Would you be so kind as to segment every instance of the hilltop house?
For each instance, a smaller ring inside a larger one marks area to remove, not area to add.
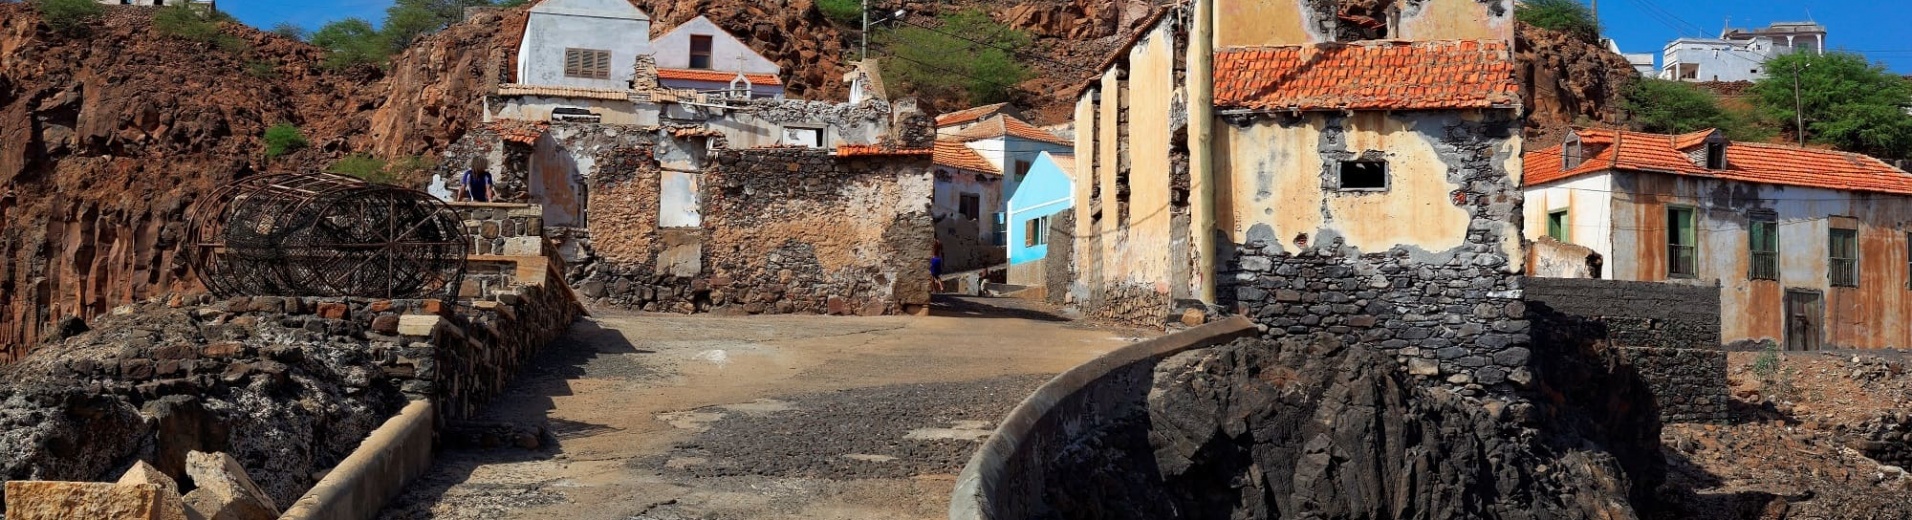
[[[1904,348],[1912,343],[1912,273],[1912,175],[1865,155],[1769,144],[1732,142],[1715,129],[1676,136],[1607,130],[1579,130],[1560,145],[1527,154],[1524,176],[1527,228],[1573,246],[1573,258],[1544,258],[1566,252],[1536,247],[1530,260],[1538,277],[1598,277],[1719,287],[1722,306],[1721,338],[1725,341],[1775,341],[1791,351],[1830,348]],[[1575,269],[1593,254],[1598,268]]]
[[[1805,51],[1823,55],[1827,32],[1824,26],[1811,22],[1780,22],[1761,29],[1728,29],[1718,38],[1682,38],[1674,40],[1665,46],[1659,77],[1663,79],[1700,82],[1707,81],[1731,82],[1738,81],[1754,81],[1766,77],[1765,62],[1771,58],[1797,51]]]
[[[531,7],[517,55],[516,82],[525,85],[595,89],[629,89],[638,56],[651,54],[651,47],[648,40],[631,36],[649,34],[651,19],[627,0],[544,0]]]
[[[1517,310],[1522,251],[1519,192],[1521,125],[1512,0],[1430,0],[1371,14],[1341,11],[1332,3],[1214,0],[1193,3],[1188,11],[1162,10],[1103,63],[1101,76],[1078,89],[1075,119],[1076,202],[1072,300],[1088,315],[1156,326],[1219,306],[1255,319],[1270,336],[1328,334],[1399,357],[1411,372],[1457,385],[1465,392],[1490,391],[1527,380],[1524,322]]]

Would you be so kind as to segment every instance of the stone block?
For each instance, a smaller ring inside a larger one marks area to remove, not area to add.
[[[270,497],[252,481],[240,464],[225,453],[207,453],[194,451],[188,454],[186,472],[197,488],[183,497],[187,508],[205,520],[274,520],[281,513]]]
[[[79,519],[145,520],[172,520],[161,515],[162,490],[158,484],[125,484],[82,482],[10,481],[5,484],[6,518],[13,520],[56,520]]]
[[[500,254],[508,256],[541,256],[543,252],[542,238],[531,236],[525,237],[513,237],[504,239],[504,245]]]
[[[122,486],[153,485],[158,486],[157,518],[161,520],[183,520],[187,519],[183,498],[179,492],[179,487],[176,481],[157,468],[143,461],[137,461],[135,465],[122,475],[117,484]]]
[[[371,323],[371,329],[376,333],[389,335],[398,333],[400,320],[400,316],[380,316],[373,319]]]
[[[1439,374],[1440,370],[1438,362],[1432,360],[1416,357],[1408,360],[1408,370],[1410,374],[1424,376],[1435,376]]]
[[[433,315],[407,315],[399,318],[397,329],[398,335],[407,336],[430,337],[443,323],[443,318]]]
[[[317,307],[317,313],[321,318],[330,319],[343,319],[350,313],[350,308],[346,303],[329,302],[325,303],[320,303]]]

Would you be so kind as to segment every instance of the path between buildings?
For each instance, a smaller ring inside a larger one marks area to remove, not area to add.
[[[549,433],[538,448],[478,446],[455,433],[433,471],[412,486],[383,514],[386,519],[544,518],[578,520],[944,518],[954,478],[982,438],[1013,405],[1053,375],[1147,334],[1092,327],[1060,319],[1014,300],[952,299],[939,302],[932,317],[694,316],[599,312],[541,355],[474,424],[545,428]]]

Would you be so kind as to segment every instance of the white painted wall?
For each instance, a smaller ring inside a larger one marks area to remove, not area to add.
[[[1525,189],[1525,235],[1530,238],[1545,236],[1547,232],[1547,214],[1563,209],[1568,209],[1569,235],[1565,241],[1592,249],[1604,258],[1611,258],[1613,249],[1612,180],[1609,174],[1602,173],[1574,178]]]
[[[1042,152],[1068,154],[1074,151],[1074,146],[1054,144],[1013,137],[1001,138],[983,139],[965,143],[973,150],[1003,173],[1002,199],[1006,200],[1014,195],[1022,179],[1015,178],[1014,161],[1020,160],[1033,164]],[[995,209],[985,211],[1004,212],[1007,208],[995,205]]]
[[[780,74],[780,66],[755,52],[740,40],[722,29],[705,17],[700,16],[683,24],[650,42],[650,47],[655,51],[657,67],[664,68],[688,69],[691,35],[712,36],[712,57],[711,70],[771,74]]]
[[[531,9],[519,51],[517,76],[520,84],[570,86],[604,88],[628,88],[633,77],[636,57],[651,52],[649,41],[650,17],[625,0],[545,0]],[[566,48],[611,50],[610,79],[567,78],[563,73]]]
[[[608,100],[535,96],[494,97],[489,109],[491,118],[498,119],[536,121],[550,121],[554,110],[561,107],[580,108],[588,110],[600,116],[601,123],[652,126],[659,124],[659,112],[656,105],[634,103],[627,100]]]

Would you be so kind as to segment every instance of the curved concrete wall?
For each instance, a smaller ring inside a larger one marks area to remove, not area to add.
[[[1054,454],[1095,430],[1105,421],[1129,410],[1145,406],[1155,365],[1163,359],[1188,350],[1213,346],[1254,335],[1257,330],[1250,320],[1237,316],[1195,329],[1127,346],[1074,368],[1050,380],[1012,410],[964,468],[953,493],[949,515],[950,520],[1015,519],[1030,517],[1043,510],[1042,500],[1045,463]]]

